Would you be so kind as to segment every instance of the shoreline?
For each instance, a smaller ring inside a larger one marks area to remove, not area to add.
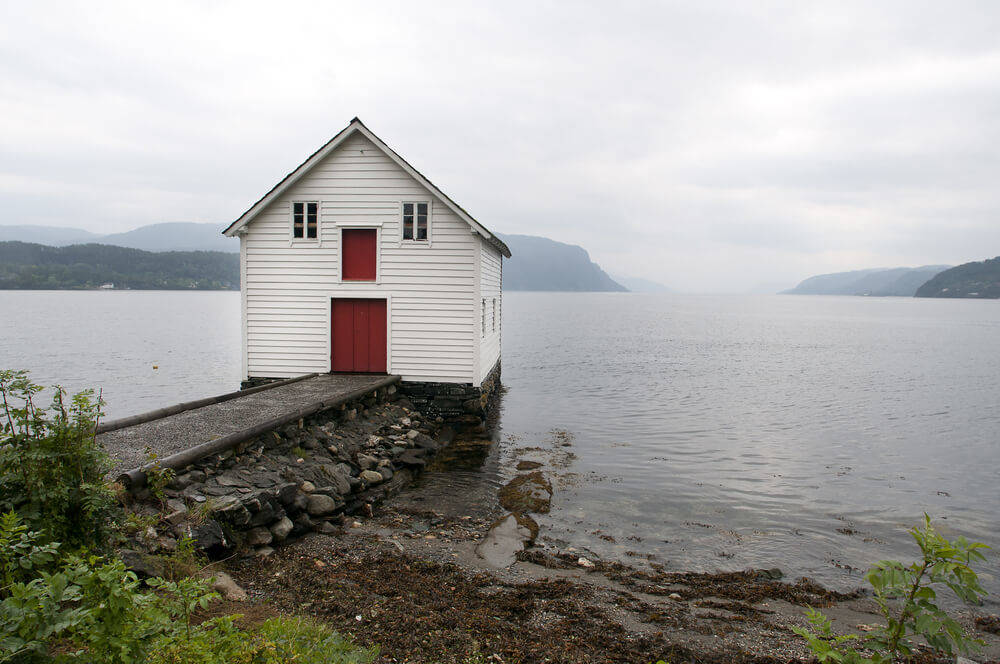
[[[805,642],[790,630],[806,624],[806,607],[823,608],[841,629],[853,631],[878,621],[873,600],[859,592],[834,592],[806,579],[783,579],[781,570],[752,570],[703,573],[668,569],[653,560],[641,560],[641,569],[541,538],[532,515],[548,513],[553,487],[573,458],[569,433],[555,432],[553,450],[516,446],[508,462],[518,470],[507,483],[448,502],[425,492],[434,476],[415,481],[398,469],[397,490],[355,503],[354,515],[333,515],[296,530],[287,542],[254,541],[250,531],[236,554],[206,568],[209,575],[225,570],[249,594],[246,600],[216,602],[209,615],[243,614],[251,624],[280,613],[309,615],[354,638],[359,645],[382,647],[381,662],[624,662],[689,661],[719,663],[811,661]],[[337,427],[336,451],[349,465],[360,465],[359,452],[383,445],[370,427],[393,431],[423,418],[402,403],[362,410]],[[459,462],[484,458],[502,442],[468,436],[450,441],[427,460],[427,469],[445,473]],[[976,632],[991,645],[977,661],[1000,661],[1000,636]],[[282,450],[297,440],[314,449],[318,430],[306,428],[278,446]],[[974,630],[972,611],[959,616],[966,629]]]

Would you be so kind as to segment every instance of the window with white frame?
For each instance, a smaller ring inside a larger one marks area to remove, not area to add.
[[[482,299],[481,316],[482,318],[481,323],[482,337],[485,338],[486,326],[486,300],[485,298]]]
[[[318,227],[319,223],[318,202],[297,202],[292,203],[292,239],[301,239],[314,240],[318,238]]]
[[[404,241],[427,242],[429,239],[429,210],[430,206],[428,202],[404,202],[402,205],[402,238]]]

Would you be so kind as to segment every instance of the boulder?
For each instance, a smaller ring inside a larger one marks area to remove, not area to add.
[[[233,580],[231,576],[224,572],[220,572],[215,575],[212,585],[212,589],[219,593],[225,599],[231,601],[245,601],[248,597],[246,591],[242,588]]]
[[[308,497],[308,501],[306,510],[310,516],[324,516],[332,514],[343,508],[344,503],[336,500],[329,496],[321,494],[313,494]]]
[[[163,566],[156,557],[145,554],[132,550],[123,550],[119,552],[119,556],[126,568],[132,571],[141,578],[156,577],[161,577],[164,572]]]
[[[270,544],[273,540],[273,536],[270,530],[264,527],[255,527],[246,532],[245,537],[245,543],[249,546],[256,547]]]
[[[270,531],[276,541],[281,541],[285,540],[294,528],[293,522],[286,516],[270,526]]]
[[[359,467],[363,470],[368,470],[374,468],[378,464],[378,460],[375,456],[359,454],[357,458]]]
[[[363,470],[360,474],[360,478],[364,481],[369,484],[377,484],[381,483],[384,479],[382,474],[376,471],[372,470]]]
[[[313,493],[316,489],[315,485],[309,481],[303,481],[299,488],[302,492],[308,494]]]

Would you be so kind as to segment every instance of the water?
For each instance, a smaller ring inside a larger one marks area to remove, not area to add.
[[[447,473],[435,473],[428,491],[457,500],[484,499],[512,473],[516,459],[545,459],[556,487],[552,513],[540,519],[544,539],[634,563],[652,554],[671,569],[738,569],[750,566],[780,567],[790,576],[808,575],[834,587],[856,587],[866,566],[879,558],[913,556],[906,531],[928,512],[948,535],[961,534],[999,548],[1000,474],[1000,302],[800,296],[691,296],[507,293],[503,337],[503,397],[498,447],[484,460]],[[31,369],[37,382],[61,382],[69,388],[103,387],[111,418],[235,389],[239,380],[239,296],[235,293],[0,291],[0,304],[9,315],[0,324],[0,366]],[[1000,591],[1000,554],[993,552],[983,574],[994,608]]]

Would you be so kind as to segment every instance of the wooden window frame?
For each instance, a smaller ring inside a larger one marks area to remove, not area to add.
[[[400,243],[409,246],[431,246],[432,241],[433,211],[432,201],[428,199],[426,200],[405,200],[400,202],[399,211],[399,222],[400,228],[399,235]],[[427,207],[427,236],[425,239],[405,238],[405,216],[413,216],[413,231],[415,236],[417,229],[418,218],[417,205],[425,204]],[[413,215],[405,215],[405,205],[414,205]]]
[[[496,333],[497,329],[497,299],[495,296],[492,300],[492,317],[493,315],[492,324],[492,332]]]
[[[322,234],[322,205],[320,201],[316,200],[292,200],[289,206],[289,238],[290,244],[299,244],[320,245]],[[316,237],[308,237],[308,205],[316,205]],[[303,236],[299,237],[295,236],[296,228],[296,205],[303,205],[303,224],[302,228]]]

